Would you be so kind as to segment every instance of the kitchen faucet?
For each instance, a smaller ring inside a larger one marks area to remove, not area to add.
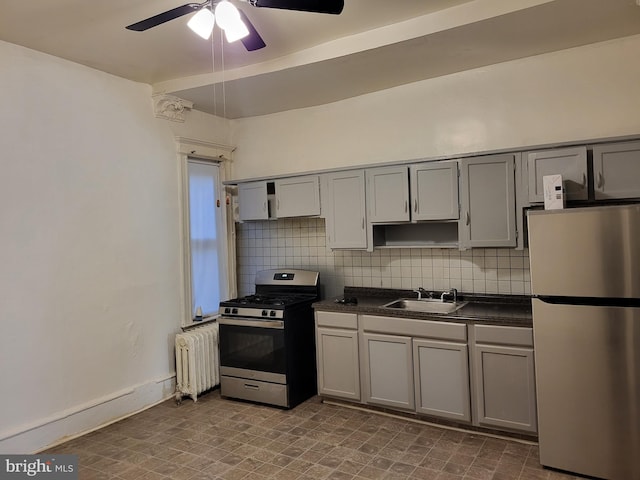
[[[418,295],[417,297],[419,300],[423,298],[422,296],[424,295],[426,299],[427,298],[432,298],[432,293],[427,291],[422,287],[416,288],[418,289],[412,290]]]
[[[441,299],[444,303],[444,297],[447,296],[451,296],[453,300],[452,299],[453,303],[456,303],[457,301],[457,289],[453,288],[448,291],[443,292],[441,295]]]

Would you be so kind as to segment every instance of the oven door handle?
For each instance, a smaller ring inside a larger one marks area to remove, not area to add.
[[[240,318],[229,318],[219,317],[217,320],[220,325],[226,325],[241,326],[254,327],[276,329],[284,329],[284,321],[280,320],[260,320]]]

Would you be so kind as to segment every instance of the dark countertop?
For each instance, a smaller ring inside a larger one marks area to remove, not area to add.
[[[416,298],[416,293],[405,290],[375,289],[355,287],[345,287],[344,296],[320,301],[313,304],[313,308],[320,311],[343,312],[405,318],[461,322],[473,324],[478,323],[497,325],[532,327],[532,311],[530,297],[526,296],[475,295],[462,293],[458,295],[459,301],[466,301],[470,303],[455,312],[450,314],[441,314],[410,311],[381,307],[386,304],[400,298]],[[357,298],[357,305],[342,304],[335,301],[344,298]]]

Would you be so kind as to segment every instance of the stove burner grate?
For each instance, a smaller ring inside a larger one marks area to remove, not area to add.
[[[260,294],[254,294],[238,298],[223,302],[225,305],[250,306],[264,305],[265,306],[285,306],[302,300],[313,299],[314,297],[307,295],[282,295],[272,296]]]

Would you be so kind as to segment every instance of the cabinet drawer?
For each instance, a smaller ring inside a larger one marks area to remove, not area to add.
[[[448,322],[400,318],[366,315],[362,315],[361,319],[363,330],[370,332],[387,333],[397,335],[404,335],[412,337],[420,337],[450,340],[454,340],[462,342],[466,342],[467,338],[466,324]]]
[[[475,342],[485,344],[496,344],[533,347],[533,333],[532,328],[526,327],[516,327],[487,325],[474,325],[475,338]]]
[[[317,327],[329,327],[350,329],[354,330],[358,328],[358,319],[356,314],[351,313],[315,311],[316,323]]]

